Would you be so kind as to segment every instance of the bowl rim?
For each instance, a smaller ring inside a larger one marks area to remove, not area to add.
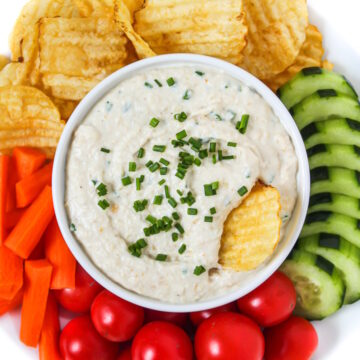
[[[149,309],[172,312],[194,312],[217,307],[233,301],[245,295],[257,287],[275,272],[286,258],[295,244],[304,223],[308,206],[310,193],[310,175],[308,159],[304,143],[295,122],[286,108],[277,96],[263,83],[252,75],[241,68],[225,61],[208,56],[191,54],[168,54],[140,60],[122,68],[106,78],[87,94],[74,111],[67,123],[58,144],[54,160],[52,179],[52,191],[55,214],[63,237],[73,255],[82,267],[101,285],[106,289],[120,297],[130,302]],[[297,184],[298,198],[290,222],[295,222],[289,231],[289,223],[285,235],[268,262],[256,272],[249,282],[234,290],[217,297],[204,300],[181,304],[175,304],[147,297],[133,292],[121,286],[107,276],[96,266],[85,252],[80,244],[71,233],[64,202],[66,170],[66,160],[73,133],[96,103],[121,82],[139,72],[152,68],[191,65],[206,66],[220,70],[257,91],[269,105],[277,116],[292,140],[295,150],[298,162]],[[294,219],[296,215],[296,223]]]

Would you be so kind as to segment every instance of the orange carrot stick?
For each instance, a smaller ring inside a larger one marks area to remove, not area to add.
[[[20,181],[16,183],[16,203],[18,208],[26,207],[36,198],[46,185],[51,185],[52,167],[54,163],[51,162],[36,172],[28,176]]]
[[[25,212],[15,227],[11,232],[5,241],[5,245],[16,254],[23,258],[28,258],[29,256],[40,240],[43,234],[54,215],[52,199],[51,187],[46,186],[42,192]]]
[[[20,289],[22,288],[23,282],[23,260],[6,247],[2,245],[0,248],[0,298],[4,300],[12,300]]]
[[[26,210],[25,208],[23,209],[16,209],[12,211],[5,214],[5,228],[8,230],[10,230],[14,228],[19,221],[22,216]]]
[[[12,300],[6,300],[0,299],[0,316],[1,316],[10,311],[21,305],[22,300],[23,296],[23,290],[21,289],[15,296]]]
[[[62,236],[55,217],[54,217],[44,234],[45,254],[46,257],[53,267],[52,278],[50,288],[54,289],[75,288],[75,283],[76,261],[66,244]]]
[[[10,158],[4,155],[0,157],[0,246],[5,241],[6,233],[6,227],[5,223],[6,223],[5,217],[8,186],[9,168]]]
[[[16,147],[13,151],[13,157],[15,164],[16,170],[20,180],[32,174],[43,166],[46,160],[46,155],[40,150],[32,148],[26,147]]]
[[[47,260],[29,260],[25,262],[25,281],[23,301],[21,316],[20,339],[23,343],[29,346],[36,347],[39,341],[45,315],[47,301],[52,270],[52,267]]]
[[[48,297],[46,311],[40,338],[39,349],[39,360],[61,360],[61,357],[59,349],[59,343],[60,327],[58,313],[58,307],[54,295],[50,292]]]
[[[8,186],[7,195],[6,208],[6,212],[10,212],[16,209],[16,195],[15,186],[18,181],[18,176],[15,165],[15,162],[13,158],[10,159],[9,169]]]

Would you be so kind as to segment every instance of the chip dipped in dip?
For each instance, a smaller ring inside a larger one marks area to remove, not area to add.
[[[153,298],[179,304],[216,297],[237,288],[246,273],[222,268],[219,262],[219,251],[224,222],[231,211],[239,206],[258,180],[275,187],[281,194],[282,235],[292,212],[297,198],[297,158],[290,138],[271,108],[259,94],[223,72],[212,68],[184,65],[143,71],[122,82],[95,105],[75,132],[68,155],[65,202],[72,231],[96,266],[113,280],[131,291]]]

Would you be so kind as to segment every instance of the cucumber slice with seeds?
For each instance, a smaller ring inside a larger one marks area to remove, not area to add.
[[[321,234],[300,238],[297,243],[297,248],[301,250],[305,250],[311,253],[321,256],[332,263],[342,274],[343,279],[345,283],[346,289],[344,303],[347,304],[352,303],[359,299],[360,299],[360,249],[341,237],[333,234],[321,233]]]
[[[356,198],[360,198],[360,172],[352,170],[342,168],[332,167],[321,167],[312,169],[310,173],[311,177],[311,195],[326,192],[341,194],[354,197]]]
[[[329,89],[333,89],[356,99],[357,95],[354,89],[344,76],[328,70],[317,67],[305,68],[277,91],[278,95],[287,108],[290,108],[318,90]]]
[[[342,167],[355,170],[360,170],[360,147],[352,145],[319,144],[307,150],[309,161],[310,169],[327,166],[334,167]]]
[[[280,269],[291,279],[294,284],[297,294],[297,304],[295,310],[295,314],[305,317],[311,320],[317,320],[325,318],[338,310],[342,306],[345,293],[345,286],[340,271],[331,263],[322,257],[303,250],[293,250],[288,259],[283,264]]]
[[[359,199],[339,194],[324,193],[320,193],[310,197],[308,213],[311,213],[319,211],[329,211],[334,212],[345,215],[355,218],[360,219],[360,201]]]
[[[303,228],[299,237],[303,237],[316,234],[323,233],[329,233],[341,236],[354,245],[360,247],[360,220],[345,215],[339,214],[332,212],[321,211],[319,212],[315,212],[307,215]]]

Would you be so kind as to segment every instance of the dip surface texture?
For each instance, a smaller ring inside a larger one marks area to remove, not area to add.
[[[258,180],[276,187],[281,195],[282,234],[295,205],[297,194],[296,178],[297,160],[292,142],[278,119],[263,98],[237,80],[214,68],[183,66],[152,69],[125,80],[98,102],[75,132],[68,156],[65,199],[70,223],[76,237],[96,265],[112,279],[126,288],[140,294],[172,303],[184,303],[215,297],[238,287],[243,280],[245,273],[222,269],[218,262],[218,255],[224,222],[231,211],[240,204]],[[249,114],[248,123],[244,128],[246,118]],[[238,130],[240,122],[243,134]]]

